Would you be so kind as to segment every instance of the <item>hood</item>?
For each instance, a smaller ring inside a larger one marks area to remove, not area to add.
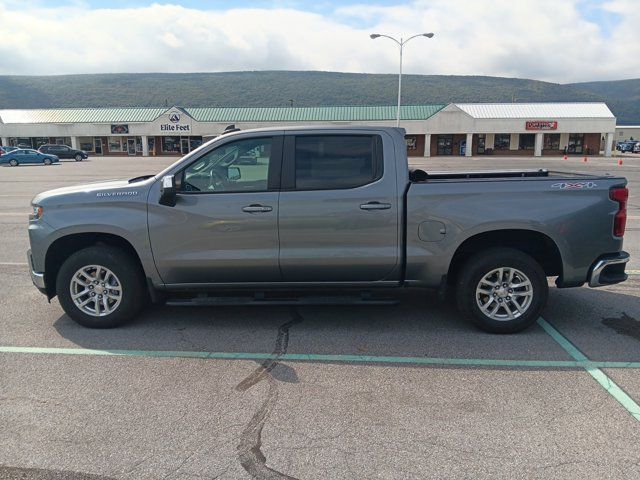
[[[113,180],[96,182],[54,189],[43,192],[35,196],[32,200],[32,204],[43,205],[59,203],[67,203],[68,201],[89,202],[102,198],[106,199],[111,198],[126,198],[137,197],[147,190],[147,184],[151,178],[144,181],[135,182],[131,183],[127,180]]]

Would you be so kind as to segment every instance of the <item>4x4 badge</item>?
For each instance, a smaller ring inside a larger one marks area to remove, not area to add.
[[[551,185],[551,188],[555,188],[573,190],[587,189],[591,189],[597,187],[597,184],[594,182],[588,181],[590,182],[559,182]]]

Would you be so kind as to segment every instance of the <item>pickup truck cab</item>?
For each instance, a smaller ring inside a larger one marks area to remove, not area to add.
[[[147,300],[179,303],[217,304],[241,297],[254,302],[300,301],[313,292],[363,293],[362,301],[376,301],[370,293],[410,287],[452,292],[461,311],[483,329],[495,332],[516,332],[534,323],[546,303],[549,277],[556,277],[557,287],[597,286],[623,282],[628,254],[622,251],[628,193],[625,178],[544,171],[460,172],[439,173],[409,170],[403,129],[385,127],[284,127],[233,132],[210,141],[158,174],[126,180],[102,182],[48,191],[35,196],[29,230],[31,248],[28,254],[35,285],[50,299],[56,295],[67,314],[82,325],[101,328],[117,326],[133,318]]]

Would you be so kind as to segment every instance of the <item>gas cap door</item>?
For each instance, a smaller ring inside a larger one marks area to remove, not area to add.
[[[432,220],[428,220],[430,221],[425,221],[419,224],[418,231],[418,235],[420,239],[425,242],[434,242],[441,241],[445,236],[446,232],[446,228],[443,222]]]

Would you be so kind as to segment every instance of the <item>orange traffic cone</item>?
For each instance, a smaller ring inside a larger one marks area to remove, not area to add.
[[[585,162],[585,164],[588,160],[586,156],[583,158],[583,162]]]

